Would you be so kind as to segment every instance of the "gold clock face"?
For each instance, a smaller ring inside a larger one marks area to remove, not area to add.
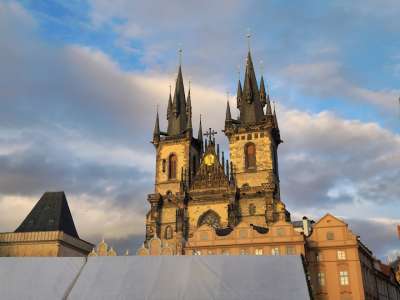
[[[213,154],[209,154],[205,156],[204,159],[204,163],[208,166],[210,166],[214,164],[215,160],[215,156]]]

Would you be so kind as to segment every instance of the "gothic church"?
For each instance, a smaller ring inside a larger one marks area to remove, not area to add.
[[[224,133],[229,141],[230,159],[225,159],[224,151],[220,153],[219,146],[215,142],[214,133],[211,129],[203,135],[201,119],[197,137],[193,135],[191,98],[190,89],[186,97],[181,66],[179,68],[173,97],[169,95],[167,115],[168,125],[167,131],[160,131],[158,112],[156,119],[152,142],[156,149],[156,163],[155,192],[147,196],[152,209],[147,213],[146,230],[146,244],[155,236],[159,237],[164,244],[168,244],[174,254],[183,254],[196,253],[197,249],[188,249],[195,241],[196,233],[204,226],[217,239],[228,235],[240,224],[246,224],[249,230],[266,233],[270,225],[279,220],[290,221],[290,216],[280,198],[277,148],[281,141],[276,114],[271,108],[269,95],[266,91],[263,76],[258,85],[250,51],[247,58],[243,89],[239,79],[237,90],[237,107],[241,113],[237,120],[232,118],[229,103],[227,103]],[[216,254],[220,249],[205,246],[208,252]],[[204,232],[201,239],[208,242],[210,238]]]

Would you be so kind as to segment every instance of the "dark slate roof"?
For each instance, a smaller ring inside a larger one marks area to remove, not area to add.
[[[45,192],[43,195],[15,232],[26,232],[49,231],[62,231],[67,234],[77,238],[79,238],[67,201],[66,197],[64,192]]]

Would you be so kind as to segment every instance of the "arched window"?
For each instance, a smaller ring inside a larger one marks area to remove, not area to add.
[[[164,234],[165,239],[172,239],[173,235],[172,228],[171,226],[167,226],[165,230],[165,236]]]
[[[255,169],[256,167],[256,148],[254,144],[252,143],[248,143],[245,147],[245,165],[246,169]]]
[[[171,154],[169,157],[168,166],[168,178],[171,179],[176,179],[177,175],[177,156],[175,154]]]
[[[206,224],[214,228],[219,228],[220,226],[220,218],[218,214],[212,210],[208,210],[208,211],[202,214],[198,220],[198,227],[203,226],[201,225]]]

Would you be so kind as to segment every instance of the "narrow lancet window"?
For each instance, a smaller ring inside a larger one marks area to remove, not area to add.
[[[175,154],[171,154],[169,157],[168,172],[168,178],[171,179],[176,179],[177,173],[177,156]]]
[[[245,147],[245,165],[246,169],[255,169],[256,167],[256,148],[254,144],[252,143],[248,143]]]

